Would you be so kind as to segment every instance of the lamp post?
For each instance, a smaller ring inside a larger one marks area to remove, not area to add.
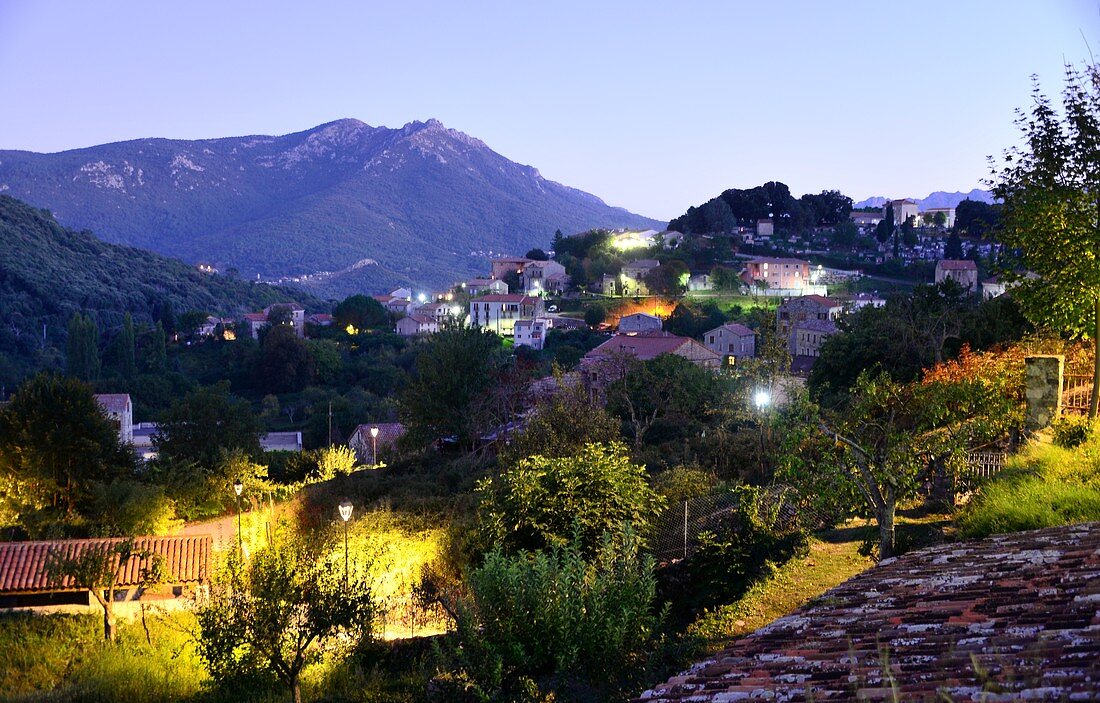
[[[348,564],[348,528],[347,524],[351,517],[353,510],[353,505],[349,499],[345,499],[338,506],[339,515],[343,522],[344,528],[345,564],[345,589],[348,588],[349,571]]]
[[[379,434],[379,428],[373,425],[370,429],[370,433],[372,440],[372,453],[373,455],[372,468],[377,468],[377,438]]]
[[[240,500],[243,490],[243,483],[238,477],[233,484],[233,489],[236,497],[238,524],[238,545],[243,556],[243,547],[241,521],[241,507]]]
[[[771,401],[770,393],[765,389],[759,389],[754,393],[753,400],[760,414],[759,422],[760,432],[760,452],[759,456],[760,468],[760,476],[763,477],[765,471],[764,460],[765,447],[764,424],[764,414]]]

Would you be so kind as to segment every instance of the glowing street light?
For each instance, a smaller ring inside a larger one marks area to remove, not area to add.
[[[379,428],[376,426],[371,426],[370,431],[372,442],[372,451],[373,457],[372,468],[377,468],[377,438],[379,434]]]
[[[753,396],[753,401],[758,409],[762,410],[771,404],[771,395],[766,389],[758,389]]]
[[[238,544],[243,553],[242,529],[241,524],[241,507],[240,500],[243,490],[243,483],[238,477],[233,484],[233,488],[236,498],[236,502],[238,522]]]
[[[353,509],[353,503],[348,499],[346,499],[338,505],[338,512],[344,526],[345,565],[345,590],[348,586],[348,576],[349,572],[348,563],[348,529],[347,524],[352,515]]]
[[[427,299],[425,294],[421,292],[418,296],[418,301],[421,303],[425,303]]]

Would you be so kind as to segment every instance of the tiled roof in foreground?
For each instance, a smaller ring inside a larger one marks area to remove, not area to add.
[[[1100,522],[999,536],[979,541],[944,544],[886,561],[829,591],[809,605],[733,643],[727,650],[643,694],[640,700],[721,703],[733,701],[844,701],[867,700],[934,701],[1100,700]]]

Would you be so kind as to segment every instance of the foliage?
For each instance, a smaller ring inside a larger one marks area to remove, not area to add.
[[[257,426],[247,402],[230,397],[228,383],[223,382],[213,386],[197,389],[175,402],[164,415],[153,438],[153,443],[161,459],[179,463],[192,462],[208,471],[217,467],[226,451],[240,450],[251,456],[258,456],[260,452]]]
[[[332,445],[317,451],[316,470],[309,475],[311,481],[325,481],[349,475],[356,469],[357,459],[354,451],[345,445]]]
[[[567,457],[531,456],[497,476],[483,480],[477,487],[480,497],[479,520],[483,543],[498,546],[508,553],[564,545],[573,540],[586,556],[596,551],[602,535],[609,534],[618,537],[627,522],[640,534],[645,534],[650,521],[663,505],[663,501],[648,485],[644,467],[632,463],[622,444],[588,444]]]
[[[84,381],[93,381],[98,378],[101,366],[98,347],[98,329],[95,322],[90,315],[75,313],[68,323],[66,345],[66,369],[69,375]]]
[[[681,295],[686,291],[690,270],[684,262],[676,259],[666,261],[648,273],[645,278],[645,283],[651,294],[672,295]]]
[[[584,310],[584,322],[590,327],[594,327],[599,325],[606,321],[606,311],[602,306],[594,305],[588,305]]]
[[[1083,71],[1067,66],[1061,116],[1035,83],[1031,113],[1018,112],[1017,124],[1023,134],[1026,145],[1005,151],[1005,166],[995,173],[994,195],[1003,200],[1000,240],[1019,253],[1022,265],[1039,276],[1035,279],[1013,271],[1008,275],[1019,283],[1012,292],[1031,321],[1075,336],[1092,339],[1095,351],[1100,341],[1100,270],[1095,264],[1100,245],[1100,95],[1100,66],[1090,64]],[[1094,386],[1100,387],[1100,353],[1094,353]],[[1093,394],[1088,417],[1096,419],[1100,394]]]
[[[72,555],[59,551],[51,551],[46,564],[46,571],[49,581],[57,587],[77,587],[89,590],[103,609],[104,639],[114,642],[116,637],[114,611],[116,586],[130,561],[134,559],[138,560],[137,568],[139,588],[146,588],[165,579],[167,573],[163,555],[136,551],[134,540],[124,540],[116,543],[97,543],[85,545],[84,549]]]
[[[360,294],[356,294],[345,299],[336,306],[333,311],[333,324],[340,329],[345,329],[350,325],[358,331],[389,324],[389,315],[379,302],[373,298]]]
[[[199,653],[216,683],[240,686],[272,676],[290,690],[295,703],[301,701],[300,680],[304,667],[333,655],[344,653],[370,639],[376,607],[369,584],[358,573],[346,579],[334,562],[324,559],[314,546],[286,538],[259,550],[244,564],[234,562],[212,583],[209,598],[198,604],[196,642]]]
[[[1009,458],[1004,470],[980,487],[956,520],[961,535],[970,538],[1083,522],[1100,520],[1100,437],[1093,433],[1083,444],[1073,448],[1060,447],[1034,441],[1018,454]]]
[[[680,505],[688,500],[700,497],[709,493],[717,484],[717,478],[712,472],[693,466],[677,466],[656,475],[653,482],[653,489],[671,506]]]
[[[264,390],[274,393],[282,393],[300,391],[312,381],[315,371],[315,363],[309,348],[304,340],[298,337],[293,327],[288,324],[274,324],[264,333],[255,372],[257,383]]]
[[[768,578],[777,568],[793,558],[804,556],[808,550],[808,537],[794,519],[782,519],[781,512],[786,505],[785,498],[767,499],[760,489],[749,486],[739,486],[733,489],[737,507],[718,516],[714,527],[699,534],[699,546],[686,560],[664,570],[661,575],[661,597],[675,603],[675,611],[690,613],[739,599],[757,581]]]
[[[1094,423],[1085,418],[1074,415],[1064,415],[1055,419],[1051,425],[1052,440],[1054,444],[1060,447],[1071,449],[1081,445],[1091,437],[1095,431]]]
[[[69,530],[95,524],[99,517],[92,509],[91,498],[94,483],[132,476],[135,469],[133,457],[129,449],[120,443],[117,428],[102,412],[89,387],[77,380],[41,372],[20,386],[10,403],[0,410],[0,491],[5,517],[36,537],[57,530]]]
[[[701,305],[683,299],[678,303],[664,324],[664,330],[676,335],[697,338],[701,338],[704,333],[721,325],[727,321],[726,316],[718,305],[712,301]]]
[[[585,557],[585,548],[576,541],[534,553],[521,552],[513,557],[498,549],[488,554],[483,564],[469,573],[469,597],[457,610],[457,635],[460,646],[451,650],[452,665],[466,675],[449,679],[468,682],[481,700],[512,700],[525,689],[533,690],[529,676],[544,679],[553,675],[579,675],[592,682],[604,682],[637,662],[660,620],[654,609],[655,584],[652,558],[641,556],[637,539],[628,530],[617,540],[605,535],[594,555]]]
[[[528,416],[522,430],[516,433],[498,455],[501,465],[508,467],[513,466],[526,457],[537,455],[550,458],[570,456],[587,444],[608,444],[620,438],[620,423],[590,398],[581,383],[567,381],[560,373],[554,376],[559,388],[548,398],[538,403]]]
[[[831,226],[847,221],[852,208],[851,199],[834,190],[826,190],[819,194],[806,194],[797,200],[792,196],[787,186],[778,182],[769,182],[764,185],[749,189],[731,189],[698,207],[690,207],[684,215],[670,221],[668,229],[687,233],[698,234],[727,232],[738,225],[755,226],[758,220],[772,218],[777,229],[797,231],[814,226]]]
[[[1001,227],[1002,206],[998,204],[991,204],[966,198],[956,206],[956,214],[953,233],[964,233],[973,238],[982,238],[997,231]]]
[[[446,329],[430,336],[417,356],[414,375],[399,396],[400,417],[407,427],[410,440],[425,444],[446,437],[454,437],[462,446],[469,446],[487,424],[486,415],[477,411],[484,408],[489,395],[506,367],[499,338],[494,334],[476,328],[456,327]]]
[[[89,501],[89,514],[97,516],[98,525],[94,531],[109,536],[167,535],[181,525],[176,517],[175,504],[166,494],[163,486],[145,483],[134,480],[117,479],[108,483],[94,483],[91,487],[91,497]]]
[[[621,378],[607,388],[608,411],[621,418],[630,430],[636,450],[642,446],[650,432],[655,433],[657,441],[696,435],[711,409],[718,403],[722,392],[722,379],[711,371],[677,355],[663,354],[651,360],[622,359],[625,368]]]

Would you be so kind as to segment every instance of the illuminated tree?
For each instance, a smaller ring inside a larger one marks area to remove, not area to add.
[[[1018,274],[1012,276],[1020,284],[1012,289],[1025,314],[1037,324],[1094,340],[1093,392],[1088,417],[1096,418],[1100,396],[1100,355],[1095,348],[1100,336],[1100,66],[1093,64],[1082,70],[1067,66],[1061,113],[1035,83],[1033,90],[1033,105],[1030,112],[1019,111],[1016,123],[1024,135],[1024,146],[1005,151],[1003,168],[994,171],[994,194],[1004,202],[1000,240],[1019,253],[1023,265],[1039,277],[1032,280]]]

